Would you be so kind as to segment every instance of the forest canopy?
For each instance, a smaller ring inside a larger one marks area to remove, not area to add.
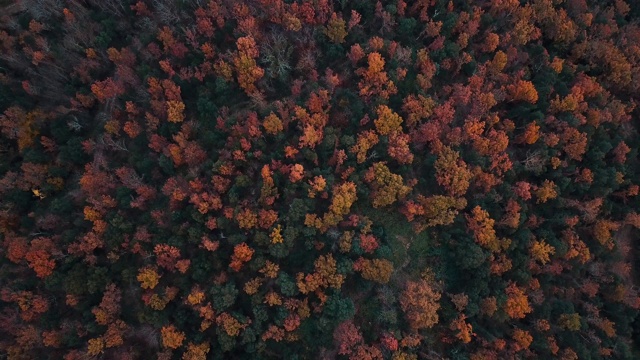
[[[392,0],[376,1],[282,0],[0,0],[0,358],[15,359],[473,359],[640,359],[639,229],[640,225],[639,111],[640,93],[640,2],[631,0]]]

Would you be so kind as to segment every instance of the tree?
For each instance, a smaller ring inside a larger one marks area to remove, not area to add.
[[[500,247],[501,245],[496,236],[496,233],[494,229],[495,220],[491,219],[488,213],[477,205],[472,211],[471,216],[467,215],[467,226],[474,234],[475,241],[480,245],[494,252],[500,251]]]
[[[55,267],[55,261],[51,257],[51,252],[55,251],[55,247],[49,238],[37,238],[32,240],[29,249],[24,256],[28,263],[30,268],[34,270],[39,278],[44,278],[49,276],[52,274]]]
[[[364,163],[367,159],[367,152],[372,148],[379,142],[379,137],[374,131],[368,130],[359,133],[357,139],[356,144],[350,148],[351,152],[356,154],[356,159],[357,163]]]
[[[305,225],[308,226],[317,228],[324,232],[330,227],[336,225],[342,220],[344,216],[348,214],[353,203],[357,200],[355,183],[351,182],[346,182],[339,185],[334,185],[331,203],[327,213],[325,213],[321,219],[314,214],[307,214],[305,220]]]
[[[561,326],[571,331],[576,331],[580,330],[581,326],[581,318],[579,314],[577,313],[573,313],[571,314],[561,314],[559,320],[558,319],[560,326]]]
[[[182,359],[185,360],[205,360],[210,350],[210,344],[206,342],[197,345],[190,342],[187,346],[187,351],[183,354]]]
[[[439,225],[448,225],[453,223],[460,210],[467,206],[467,201],[463,198],[456,198],[440,195],[436,195],[429,197],[425,197],[422,195],[418,195],[416,203],[412,200],[407,201],[401,211],[407,218],[411,222],[415,220],[414,225],[414,230],[418,233],[427,228]]]
[[[339,324],[335,329],[333,335],[334,340],[337,346],[338,354],[343,355],[350,355],[354,350],[357,346],[364,342],[363,336],[360,331],[355,325],[352,320],[348,320]]]
[[[444,187],[448,194],[453,197],[462,196],[465,194],[469,186],[469,182],[472,177],[472,173],[467,167],[466,163],[461,159],[459,152],[455,151],[448,147],[444,147],[438,155],[438,158],[434,165],[436,172],[436,178],[439,184]]]
[[[450,326],[450,330],[457,331],[456,336],[462,343],[467,343],[471,342],[472,336],[476,334],[472,334],[472,325],[465,322],[466,315],[460,314],[457,318],[453,320]]]
[[[377,162],[370,168],[365,176],[365,180],[370,183],[373,189],[372,195],[373,199],[372,203],[374,208],[382,207],[390,205],[399,200],[403,199],[411,191],[410,187],[403,184],[403,180],[401,176],[390,172],[389,168],[383,162]]]
[[[340,44],[344,43],[347,33],[346,26],[346,22],[334,12],[331,17],[324,31],[325,35],[327,35],[331,41],[335,43]]]
[[[115,284],[109,284],[106,289],[100,304],[92,310],[92,312],[96,318],[96,322],[101,325],[107,325],[115,321],[119,315],[121,307],[120,303],[121,299],[121,292]]]
[[[140,282],[143,289],[154,289],[159,282],[160,276],[152,267],[147,267],[140,270],[136,279]]]
[[[389,141],[388,154],[400,164],[409,164],[413,162],[414,156],[411,152],[409,147],[410,141],[410,135],[399,132],[393,132],[389,137]]]
[[[388,283],[393,272],[393,263],[388,260],[384,259],[374,259],[372,260],[361,258],[355,262],[353,266],[356,271],[360,272],[363,278],[367,280],[374,281],[379,283],[384,284]]]
[[[300,292],[305,294],[330,287],[337,289],[341,289],[345,276],[337,273],[336,265],[336,261],[331,254],[327,255],[321,255],[314,261],[314,272],[310,274],[298,273],[297,276],[297,284]]]
[[[493,316],[497,310],[498,309],[496,297],[489,297],[481,300],[480,307],[481,314],[485,315],[489,317]]]
[[[379,105],[376,111],[378,116],[374,121],[376,128],[377,132],[381,135],[389,135],[393,133],[401,130],[401,126],[403,119],[389,108],[385,105]]]
[[[553,255],[555,252],[555,248],[544,241],[545,240],[540,241],[535,240],[530,248],[530,252],[531,256],[534,260],[538,261],[544,265],[550,261],[550,255]]]
[[[507,90],[510,96],[513,101],[521,101],[528,102],[532,104],[537,103],[538,99],[538,94],[534,85],[532,82],[524,80],[519,80],[514,84],[507,86]]]
[[[507,300],[504,308],[505,312],[513,319],[520,319],[524,318],[528,314],[532,312],[532,309],[529,304],[527,296],[522,289],[515,285],[515,283],[510,283],[505,290],[507,296]]]
[[[251,94],[257,91],[255,84],[256,81],[263,77],[264,73],[263,69],[257,66],[256,58],[259,56],[259,51],[256,42],[252,36],[247,36],[245,37],[238,38],[236,44],[238,51],[234,56],[233,61],[237,75],[238,82],[240,86],[247,94]]]
[[[625,141],[621,141],[612,151],[613,152],[615,161],[621,164],[625,163],[627,154],[632,150],[626,145]]]
[[[523,135],[523,142],[530,145],[535,143],[539,138],[539,134],[540,126],[539,126],[534,122],[530,122],[527,126]]]
[[[535,192],[537,199],[536,203],[545,203],[549,200],[557,197],[557,193],[555,183],[549,180],[545,180],[542,186],[538,188]]]
[[[405,288],[400,297],[400,304],[407,320],[412,329],[416,330],[430,328],[437,324],[439,320],[437,312],[440,308],[439,301],[441,297],[441,293],[436,290],[428,283],[423,279],[418,281],[409,281],[405,284]]]
[[[533,338],[529,332],[525,330],[519,329],[515,329],[512,335],[512,337],[515,342],[515,351],[527,350],[533,341]]]
[[[251,248],[245,243],[242,243],[235,246],[233,252],[229,266],[233,270],[237,272],[241,269],[244,263],[250,261],[255,251]]]
[[[570,158],[574,160],[581,161],[583,156],[586,151],[588,141],[586,133],[579,132],[576,128],[569,127],[562,133],[562,139],[565,143],[563,149]]]
[[[388,99],[390,95],[397,93],[397,89],[394,83],[388,79],[387,73],[384,70],[385,62],[381,54],[377,52],[372,52],[367,56],[368,63],[368,67],[359,69],[355,72],[363,78],[359,83],[360,95],[367,99],[377,95],[378,96],[383,99]]]
[[[265,118],[263,122],[263,126],[268,134],[275,135],[282,131],[284,129],[283,124],[279,117],[272,112],[271,111],[270,115]]]
[[[185,338],[185,334],[177,330],[172,324],[168,326],[163,326],[161,330],[162,342],[163,346],[167,348],[174,349],[178,349],[182,344]]]

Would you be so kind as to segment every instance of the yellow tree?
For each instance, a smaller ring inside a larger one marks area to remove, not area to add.
[[[371,260],[369,259],[360,258],[354,265],[354,270],[360,272],[363,278],[367,280],[374,281],[383,284],[385,284],[389,282],[391,275],[393,271],[393,264],[391,261],[384,259],[375,259]]]
[[[515,342],[515,350],[518,351],[528,349],[531,344],[533,340],[533,338],[529,332],[524,330],[519,329],[515,329],[513,335],[512,333],[512,337]]]
[[[471,342],[472,336],[476,334],[471,333],[473,329],[471,324],[469,324],[465,321],[466,319],[466,314],[461,314],[455,319],[454,319],[450,325],[450,330],[457,331],[456,336],[462,343],[467,343]]]
[[[535,240],[532,244],[529,250],[531,256],[534,260],[538,261],[543,264],[545,264],[550,261],[550,255],[553,255],[555,252],[555,248],[544,241],[545,240],[539,241]]]
[[[368,67],[359,69],[355,72],[363,78],[359,83],[360,95],[368,99],[376,95],[383,99],[388,99],[390,95],[396,94],[397,90],[395,84],[389,79],[384,69],[385,62],[381,54],[377,52],[373,52],[368,55]]]
[[[513,319],[523,319],[526,315],[532,311],[532,309],[529,304],[527,295],[524,292],[524,291],[513,283],[510,283],[508,287],[505,290],[507,296],[507,300],[505,304],[505,312]]]
[[[254,93],[257,89],[255,85],[256,81],[263,77],[264,73],[263,69],[257,66],[256,58],[259,56],[259,51],[256,43],[253,37],[249,36],[239,38],[236,43],[238,50],[233,59],[233,62],[237,73],[237,77],[239,85],[248,94]]]
[[[403,119],[395,112],[385,105],[379,105],[376,111],[378,116],[374,121],[374,124],[378,133],[381,135],[388,135],[394,132],[402,130],[401,126]]]
[[[356,185],[352,182],[346,182],[340,185],[334,186],[331,203],[329,207],[329,211],[320,218],[314,214],[307,214],[305,220],[305,226],[315,227],[324,233],[330,227],[337,225],[342,220],[344,216],[348,214],[353,203],[357,200],[356,191]]]
[[[358,164],[365,162],[367,157],[367,152],[374,146],[379,142],[379,137],[373,130],[367,130],[359,133],[357,139],[356,144],[351,147],[350,150],[351,152],[356,154],[356,160]]]
[[[158,284],[160,276],[158,274],[153,268],[148,267],[141,269],[136,279],[141,283],[141,287],[144,289],[153,289]]]
[[[268,134],[275,135],[284,130],[283,124],[280,118],[272,112],[263,120],[263,126]]]
[[[579,314],[577,313],[574,313],[570,314],[564,314],[560,315],[559,321],[559,325],[566,329],[570,330],[571,331],[576,331],[580,330],[581,326],[581,318]]]
[[[375,208],[387,206],[392,204],[398,200],[403,199],[412,189],[408,186],[404,185],[402,177],[399,175],[391,173],[388,167],[382,162],[377,162],[370,168],[365,176],[365,180],[371,184],[373,189],[373,207]]]
[[[185,338],[185,334],[179,331],[172,325],[168,326],[164,326],[161,330],[161,334],[163,346],[168,348],[175,349],[179,348],[182,344]]]
[[[301,293],[305,294],[330,287],[337,289],[340,289],[344,280],[344,275],[337,274],[336,261],[331,254],[319,256],[314,263],[314,272],[310,274],[298,273],[297,276],[297,285]]]
[[[460,157],[459,152],[455,151],[450,148],[445,146],[438,155],[438,158],[434,164],[436,172],[436,179],[440,185],[444,187],[448,194],[455,197],[459,196],[463,196],[466,192],[470,184],[470,180],[473,176],[472,171],[468,169],[466,164]]]
[[[344,19],[343,19],[334,12],[331,17],[324,31],[325,35],[334,43],[340,44],[344,42],[347,35],[346,23]]]
[[[480,245],[494,252],[500,251],[500,242],[497,238],[494,228],[495,221],[491,219],[487,211],[483,210],[480,206],[476,206],[472,211],[471,216],[467,215],[467,226],[474,234],[475,241]]]
[[[455,218],[458,214],[467,204],[466,198],[456,198],[447,196],[437,195],[426,197],[422,195],[418,195],[416,203],[412,200],[405,203],[401,211],[409,221],[414,221],[414,229],[417,234],[427,228],[439,225],[448,225],[454,222]]]
[[[524,101],[529,103],[534,104],[538,101],[538,94],[532,82],[523,80],[519,80],[514,84],[507,86],[507,90],[510,96],[513,101]]]
[[[439,301],[441,297],[441,293],[436,290],[425,280],[408,281],[400,298],[400,305],[411,328],[415,330],[430,328],[437,324],[439,320],[437,312],[440,307]]]
[[[554,182],[549,180],[545,180],[542,186],[538,188],[535,192],[537,199],[536,203],[545,203],[549,200],[557,197],[556,187]]]

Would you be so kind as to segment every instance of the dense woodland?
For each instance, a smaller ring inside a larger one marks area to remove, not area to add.
[[[15,359],[565,359],[631,359],[640,357],[639,281],[640,169],[638,164],[640,99],[640,2],[631,0],[383,0],[18,0],[1,0],[0,17],[0,358]]]

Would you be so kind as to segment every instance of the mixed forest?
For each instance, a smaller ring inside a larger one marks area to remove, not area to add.
[[[640,357],[640,247],[640,135],[640,1],[627,0],[33,0],[0,0],[0,359],[432,359],[631,359]]]

